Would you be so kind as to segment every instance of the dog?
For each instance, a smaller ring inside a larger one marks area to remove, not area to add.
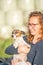
[[[24,35],[25,37],[26,33],[25,32],[17,29],[15,30],[13,30],[12,35],[12,36],[15,40],[13,44],[14,47],[17,48],[18,48],[18,54],[14,54],[13,57],[14,62],[17,61],[18,61],[16,65],[26,65],[27,56],[27,52],[28,54],[30,50],[30,45],[25,42],[23,38]]]

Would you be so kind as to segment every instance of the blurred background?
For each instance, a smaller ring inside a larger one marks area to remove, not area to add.
[[[5,54],[5,50],[8,46],[12,44],[13,40],[11,38],[12,31],[15,29],[18,29],[23,31],[27,33],[28,29],[27,31],[27,25],[28,19],[30,12],[35,11],[39,11],[43,12],[43,0],[0,0],[0,57],[6,57],[4,58],[9,57],[11,57],[9,55]]]

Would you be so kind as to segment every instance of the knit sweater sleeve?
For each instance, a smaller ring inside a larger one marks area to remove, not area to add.
[[[17,49],[18,48],[14,48],[13,44],[11,45],[10,46],[6,48],[5,53],[10,55],[17,54],[18,54]]]

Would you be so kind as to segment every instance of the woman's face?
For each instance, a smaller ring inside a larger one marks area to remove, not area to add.
[[[28,23],[30,33],[33,35],[35,35],[39,33],[40,32],[41,24],[40,26],[38,17],[31,17],[29,21],[29,25]]]

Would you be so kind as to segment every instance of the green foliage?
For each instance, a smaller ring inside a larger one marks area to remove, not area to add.
[[[10,39],[0,39],[0,57],[7,58],[11,57],[11,55],[5,54],[5,49],[13,43],[13,39],[9,38]]]

